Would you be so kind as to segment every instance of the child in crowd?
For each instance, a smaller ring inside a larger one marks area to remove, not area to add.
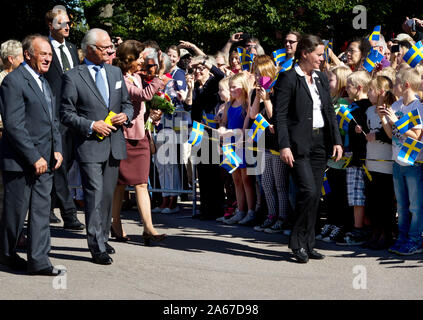
[[[365,184],[364,179],[368,178],[363,167],[366,154],[366,147],[367,143],[366,136],[368,132],[366,112],[371,105],[367,95],[368,87],[371,77],[367,71],[355,71],[347,77],[347,84],[346,88],[350,101],[353,101],[349,108],[350,113],[354,119],[349,124],[348,131],[349,149],[352,153],[352,158],[346,170],[348,200],[349,206],[354,206],[354,227],[351,232],[347,232],[346,236],[336,243],[340,245],[362,245],[368,240],[369,234],[368,228],[369,222],[365,215]],[[360,130],[359,134],[357,129]]]
[[[423,159],[423,152],[419,153],[413,166],[407,164],[398,159],[398,155],[404,142],[407,137],[417,140],[421,140],[422,136],[422,125],[418,125],[407,131],[404,135],[400,133],[395,125],[396,121],[415,109],[419,111],[421,117],[423,114],[423,107],[416,95],[421,85],[421,77],[418,71],[414,69],[402,69],[397,74],[394,89],[395,95],[401,97],[399,100],[392,104],[391,108],[384,106],[378,106],[379,111],[382,116],[383,126],[388,136],[392,137],[393,171],[394,188],[397,201],[398,222],[399,234],[397,240],[393,246],[389,248],[389,251],[401,255],[410,255],[423,252],[422,243],[423,221],[423,166],[421,162]]]
[[[270,81],[276,77],[276,69],[273,59],[266,55],[259,55],[254,58],[253,73],[255,76],[256,88],[252,91],[251,100],[251,106],[249,115],[253,122],[259,113],[263,116],[270,125],[260,139],[265,147],[264,161],[264,171],[261,176],[261,181],[268,209],[267,219],[262,224],[255,227],[254,230],[259,231],[265,231],[268,233],[282,233],[284,229],[288,231],[287,220],[288,222],[289,204],[288,192],[289,178],[289,167],[280,159],[278,142],[273,123],[273,105],[271,100],[273,96],[273,90],[267,92],[260,84],[260,80],[267,76]]]
[[[226,219],[231,218],[234,214],[236,207],[236,201],[235,188],[232,177],[225,168],[220,168],[221,174],[221,179],[224,183],[226,200],[225,208],[225,212],[224,216],[217,218],[216,221],[222,222]],[[223,117],[225,109],[230,103],[229,81],[229,77],[226,77],[219,82],[219,89],[218,93],[220,98],[222,102],[217,111],[215,118],[218,122],[218,126],[222,126],[223,122]]]
[[[372,106],[367,109],[366,113],[369,132],[366,137],[367,141],[366,166],[373,180],[365,179],[366,206],[365,211],[370,220],[373,231],[372,236],[369,241],[365,243],[365,247],[377,250],[389,248],[392,243],[395,221],[395,206],[394,191],[392,175],[392,142],[391,138],[387,136],[383,128],[381,117],[383,117],[378,111],[377,107],[385,104],[388,108],[397,100],[393,92],[393,85],[391,80],[385,76],[377,76],[370,82],[369,87],[368,96]]]
[[[226,107],[224,112],[222,125],[219,129],[220,134],[224,136],[232,136],[232,138],[223,140],[225,145],[229,141],[234,142],[233,138],[233,134],[245,131],[246,115],[247,115],[249,91],[248,76],[245,72],[240,72],[229,79],[230,98],[230,102]],[[225,224],[236,224],[234,223],[246,224],[255,218],[255,202],[256,198],[254,185],[251,178],[247,173],[244,152],[241,143],[244,138],[237,135],[238,140],[233,145],[234,149],[238,156],[242,161],[237,170],[232,173],[232,177],[235,185],[236,196],[238,208],[234,216],[223,221]]]
[[[315,238],[327,242],[334,242],[342,240],[345,235],[345,232],[351,229],[352,211],[348,204],[347,197],[345,160],[341,160],[336,162],[329,158],[328,163],[329,170],[326,173],[330,190],[324,197],[327,207],[327,222],[323,227],[320,233]],[[349,103],[346,88],[347,78],[352,72],[349,67],[341,65],[330,69],[327,73],[332,100],[334,105],[335,113],[337,113],[341,107],[348,107]],[[345,139],[346,133],[343,129],[339,128],[344,148],[348,146],[348,139]]]

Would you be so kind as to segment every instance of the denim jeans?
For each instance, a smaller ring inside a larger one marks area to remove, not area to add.
[[[417,163],[413,166],[402,166],[394,162],[393,167],[393,176],[395,193],[397,200],[398,221],[399,233],[399,239],[404,241],[408,239],[412,240],[417,244],[422,243],[423,221],[423,164]]]

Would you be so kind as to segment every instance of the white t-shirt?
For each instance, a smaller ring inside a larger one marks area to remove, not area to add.
[[[397,117],[399,119],[408,113],[418,108],[420,115],[423,115],[423,106],[418,99],[413,100],[410,104],[406,105],[403,104],[403,100],[401,97],[399,100],[392,104],[392,109]],[[406,136],[402,135],[398,137],[393,134],[392,141],[392,156],[394,161],[403,166],[408,166],[409,164],[401,161],[397,158],[402,146],[406,139]],[[423,150],[417,155],[416,161],[423,161]],[[422,125],[418,125],[413,128],[422,129],[423,127]]]
[[[366,159],[383,160],[392,160],[392,148],[391,144],[383,142],[379,140],[376,140],[371,142],[367,142],[366,149],[367,147]],[[376,108],[375,106],[370,106],[366,111],[367,123],[370,133],[373,133],[379,131],[384,130],[380,119],[377,113],[375,112]],[[392,174],[392,161],[378,161],[366,160],[366,166],[368,169],[370,171],[388,174]]]

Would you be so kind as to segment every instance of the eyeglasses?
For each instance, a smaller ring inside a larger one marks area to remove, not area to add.
[[[106,46],[102,47],[104,46],[100,46],[94,45],[97,49],[103,52],[107,50],[111,50],[113,49],[113,45]]]
[[[299,41],[291,40],[286,40],[284,41],[286,45],[288,43],[292,45],[293,44]]]

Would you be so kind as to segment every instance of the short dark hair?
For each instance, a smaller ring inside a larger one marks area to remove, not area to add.
[[[113,65],[118,66],[121,70],[124,75],[131,67],[132,62],[138,59],[141,53],[145,49],[144,45],[140,42],[136,40],[126,40],[118,46],[116,53],[116,57],[113,61]]]
[[[47,37],[40,34],[32,34],[34,35],[29,35],[24,38],[22,42],[22,49],[23,53],[26,51],[28,51],[32,57],[34,54],[33,42],[36,38],[40,38],[44,40],[50,44],[49,40]]]
[[[177,52],[179,58],[180,56],[180,49],[179,47],[175,45],[172,45],[168,47],[166,52],[170,51],[168,50],[173,50]]]
[[[314,35],[307,34],[302,36],[298,42],[295,54],[295,58],[297,61],[301,61],[301,56],[304,51],[308,53],[310,53],[314,51],[316,47],[320,45],[324,45],[323,41],[319,37]]]

